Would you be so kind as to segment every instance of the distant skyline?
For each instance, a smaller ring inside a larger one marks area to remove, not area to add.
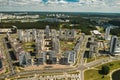
[[[0,9],[1,13],[3,11],[44,11],[48,12],[46,11],[51,12],[98,12],[113,13],[120,13],[120,0],[0,0]]]

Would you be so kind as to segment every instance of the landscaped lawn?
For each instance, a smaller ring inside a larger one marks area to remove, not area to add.
[[[23,45],[22,46],[25,51],[33,51],[35,49],[31,46],[35,44],[35,42],[26,42],[28,43],[23,43]]]
[[[84,72],[86,73],[84,73],[85,77],[84,80],[109,80],[109,76],[105,76],[103,79],[102,77],[103,76],[98,73],[98,70],[91,69]]]
[[[92,57],[94,58],[87,58],[87,63],[91,62],[95,60],[107,58],[110,58],[107,56],[99,56],[98,58]]]
[[[97,67],[94,69],[90,69],[86,71],[85,72],[84,74],[85,80],[110,80],[110,75],[108,75],[110,74],[106,75],[103,79],[102,76],[103,75],[99,74],[99,71],[103,65],[106,65],[110,67],[110,72],[116,69],[120,68],[120,61],[115,61],[105,64],[102,65]]]
[[[91,62],[95,60],[95,58],[88,58],[87,61],[87,63]]]
[[[75,44],[74,42],[61,41],[60,42],[60,46],[62,51],[72,50],[74,48]]]
[[[115,61],[105,64],[102,65],[106,65],[110,67],[110,71],[114,70],[118,68],[120,68],[120,61]],[[98,66],[97,68],[101,69],[102,66]]]

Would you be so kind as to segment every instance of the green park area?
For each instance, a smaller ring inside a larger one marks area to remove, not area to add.
[[[89,80],[87,79],[92,80],[110,80],[110,72],[111,72],[116,69],[120,68],[120,61],[112,61],[114,62],[110,62],[106,64],[104,64],[99,66],[85,71],[84,75],[85,79],[85,80]],[[109,74],[105,75],[104,76],[104,78],[102,74],[100,74],[100,71],[102,67],[103,66],[108,66],[110,69]]]
[[[35,42],[28,42],[26,43],[21,43],[24,45],[22,45],[24,50],[27,51],[34,51],[34,48]]]
[[[94,69],[90,69],[90,70],[85,71],[85,79],[83,80],[110,80],[108,75],[103,78],[101,77],[104,75],[99,74],[99,70]]]
[[[74,42],[62,41],[60,41],[61,52],[62,51],[72,50],[74,48],[75,44]]]
[[[103,56],[105,55],[97,57],[87,58],[87,63],[100,59],[109,58],[109,56]]]

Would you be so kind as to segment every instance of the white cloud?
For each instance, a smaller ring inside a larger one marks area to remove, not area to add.
[[[79,0],[79,2],[68,2],[65,0],[48,0],[46,3],[42,0],[0,0],[0,11],[65,11],[63,12],[68,11],[68,12],[72,11],[81,12],[81,11],[88,12],[119,12],[120,14],[120,0]]]

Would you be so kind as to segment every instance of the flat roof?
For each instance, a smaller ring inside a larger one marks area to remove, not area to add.
[[[96,30],[91,31],[95,34],[102,34],[97,30]]]

